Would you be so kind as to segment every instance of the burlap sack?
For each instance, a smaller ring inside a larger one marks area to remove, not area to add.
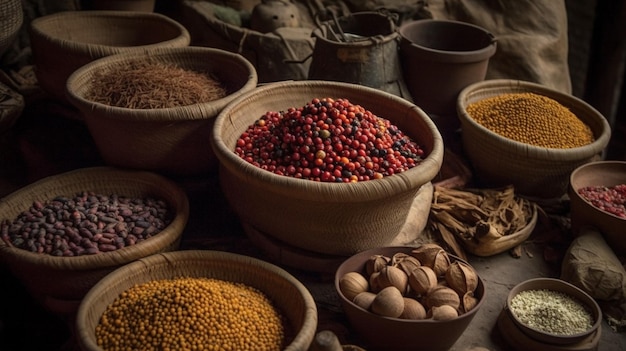
[[[626,297],[626,271],[618,259],[597,229],[587,227],[581,229],[579,235],[570,245],[563,259],[561,270],[561,278],[579,287],[595,299],[609,301],[617,301]]]
[[[498,47],[497,52],[490,60],[486,79],[495,79],[500,78],[517,79],[539,83],[570,94],[572,89],[568,63],[568,39],[567,14],[564,0],[519,0],[515,1],[499,0],[468,1],[458,0],[427,0],[427,8],[434,19],[446,19],[463,21],[483,27],[497,37]]]
[[[596,228],[590,227],[585,227],[580,230],[579,234],[570,245],[563,259],[560,278],[577,286],[586,292],[596,300],[602,309],[604,317],[613,331],[620,332],[626,330],[626,269]]]
[[[303,80],[307,79],[315,42],[311,32],[317,27],[317,22],[325,19],[331,10],[337,16],[341,16],[347,9],[341,0],[291,0],[299,10],[300,27],[283,27],[267,33],[263,33],[250,28],[250,15],[249,10],[240,10],[233,8],[231,3],[236,1],[225,1],[225,6],[219,6],[207,0],[183,0],[182,5],[182,12],[181,23],[187,27],[192,37],[192,45],[213,47],[241,54],[255,66],[258,75],[259,83],[264,83],[287,80]]]

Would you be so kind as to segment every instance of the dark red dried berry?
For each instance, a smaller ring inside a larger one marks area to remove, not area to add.
[[[289,109],[279,112],[269,111],[246,130],[240,137],[236,144],[235,153],[248,162],[263,169],[282,175],[317,181],[332,182],[355,182],[381,178],[405,171],[419,164],[425,154],[419,145],[388,120],[375,115],[361,106],[352,104],[346,99],[316,98],[302,107]]]

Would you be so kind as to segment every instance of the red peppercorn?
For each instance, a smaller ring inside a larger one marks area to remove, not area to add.
[[[601,210],[622,218],[626,218],[626,184],[620,184],[612,187],[602,186],[589,186],[578,189],[578,192],[584,200],[585,200],[595,207]]]
[[[316,98],[299,108],[293,107],[281,112],[268,111],[244,132],[237,141],[235,151],[241,157],[250,163],[277,174],[318,181],[341,182],[354,182],[380,178],[408,170],[421,162],[424,152],[418,145],[388,120],[375,115],[361,106],[352,104],[346,99]]]

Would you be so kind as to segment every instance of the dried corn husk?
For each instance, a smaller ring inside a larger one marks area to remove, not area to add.
[[[491,256],[514,248],[526,240],[532,232],[537,219],[537,212],[535,204],[524,198],[517,196],[512,186],[501,189],[483,189],[471,191],[435,186],[433,199],[429,219],[429,229],[439,234],[443,240],[457,256],[462,258],[466,257],[465,251],[480,256]]]

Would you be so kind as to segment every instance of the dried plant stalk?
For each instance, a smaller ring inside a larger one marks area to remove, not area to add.
[[[174,64],[147,60],[136,60],[127,63],[124,67],[120,67],[106,71],[96,72],[93,77],[93,85],[86,95],[89,100],[111,106],[134,109],[155,109],[177,107],[213,101],[226,96],[228,91],[219,80],[210,74],[181,68]]]
[[[473,191],[447,188],[435,186],[434,195],[429,217],[429,226],[434,232],[439,234],[443,240],[458,256],[463,257],[463,249],[460,244],[474,254],[486,255],[497,253],[513,244],[519,244],[519,235],[514,235],[531,221],[534,205],[524,198],[516,196],[514,188],[510,186],[500,189],[484,189]]]

